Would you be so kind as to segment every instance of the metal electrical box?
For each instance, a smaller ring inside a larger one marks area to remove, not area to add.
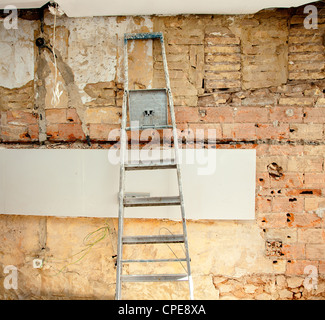
[[[129,113],[130,123],[131,127],[146,127],[153,128],[157,126],[163,126],[168,125],[168,115],[167,94],[166,89],[142,89],[140,90],[129,90]]]

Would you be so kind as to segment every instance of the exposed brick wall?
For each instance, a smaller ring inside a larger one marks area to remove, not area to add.
[[[303,9],[300,9],[291,17],[290,22],[289,37],[288,41],[289,47],[289,62],[288,66],[289,76],[289,80],[307,80],[324,79],[324,36],[324,16],[322,15],[318,16],[320,24],[318,29],[312,29],[306,30],[303,25],[303,22],[306,16],[303,13]]]
[[[323,35],[324,26],[321,5],[319,5],[318,30],[304,29],[302,7],[295,10],[266,10],[251,16],[219,16],[153,17],[153,29],[164,32],[167,46],[166,48],[172,88],[176,110],[176,119],[181,128],[214,128],[218,131],[217,140],[253,141],[270,139],[280,141],[312,140],[322,141],[323,109],[324,50]],[[69,49],[69,33],[63,25],[57,28],[58,38],[57,42],[59,79],[62,83],[63,94],[59,105],[55,108],[68,110],[51,110],[51,86],[53,82],[53,67],[49,53],[35,49],[36,61],[37,75],[49,80],[38,79],[35,84],[35,91],[33,80],[21,88],[11,89],[2,88],[1,109],[1,138],[3,142],[33,142],[39,138],[36,128],[28,126],[44,121],[45,125],[46,140],[53,141],[69,142],[78,140],[85,141],[88,134],[93,141],[107,141],[109,131],[120,126],[123,84],[116,81],[88,83],[83,87],[84,93],[88,95],[90,101],[82,102],[74,83],[74,71],[68,65],[66,56]],[[164,86],[164,79],[160,46],[155,42],[154,47],[153,76],[152,83],[154,87]],[[6,111],[14,109],[25,112],[27,119],[20,118],[19,124],[6,119]],[[70,109],[76,109],[78,119],[68,119],[62,114]],[[43,36],[50,42],[52,35],[52,26],[46,26]],[[138,79],[130,87],[147,87]],[[38,100],[45,85],[46,92],[42,102]],[[31,124],[28,113],[32,113],[36,122]],[[43,114],[38,110],[42,104],[47,111]],[[72,51],[76,42],[71,40]],[[135,60],[131,53],[131,62]]]
[[[222,268],[216,263],[216,269],[209,271],[208,286],[201,278],[200,286],[208,291],[211,298],[294,299],[324,299],[325,255],[325,166],[325,149],[324,140],[325,108],[324,5],[318,2],[318,29],[305,29],[303,7],[287,9],[265,10],[254,15],[230,16],[209,15],[165,17],[150,17],[152,30],[143,24],[146,19],[139,17],[134,23],[135,28],[129,31],[164,31],[168,62],[178,127],[186,138],[187,129],[215,129],[216,138],[211,147],[222,148],[257,148],[256,192],[256,225],[265,245],[254,262],[256,266],[262,258],[271,263],[273,269],[262,273],[258,271],[236,278],[222,274]],[[49,56],[35,48],[36,79],[21,87],[12,89],[0,87],[0,109],[1,113],[0,138],[6,147],[95,148],[109,147],[108,134],[112,130],[120,127],[123,81],[118,75],[111,81],[88,82],[81,88],[76,79],[78,71],[69,66],[68,50],[78,50],[86,56],[88,47],[94,47],[94,43],[87,43],[86,48],[79,48],[75,39],[83,35],[69,33],[64,24],[67,18],[61,18],[58,51],[59,78],[63,84],[62,102],[56,107],[51,106],[51,88],[53,72],[53,65]],[[165,86],[159,45],[153,44],[152,68],[141,78],[141,74],[132,80],[131,86],[135,88],[146,88],[150,82],[155,87]],[[316,266],[319,281],[317,290],[309,291],[303,287],[306,266]],[[116,70],[121,69],[120,44],[113,37],[107,45],[117,57]],[[46,297],[78,296],[72,287],[56,294],[43,290]],[[87,282],[83,296],[97,296],[103,292],[102,284],[95,289]],[[218,223],[211,223],[209,231],[205,231],[206,225],[202,223],[201,236],[207,241],[218,227]],[[148,50],[142,46],[137,53],[131,53],[131,63]],[[52,35],[52,25],[45,26],[45,36],[48,40]],[[26,218],[21,218],[24,223],[39,224],[38,217],[33,223]],[[53,234],[58,230],[57,221],[52,220]],[[83,221],[77,221],[76,230],[82,229]],[[112,264],[107,258],[99,257],[102,263]],[[91,147],[85,143],[87,135],[92,143]],[[125,21],[126,17],[119,17],[118,23]],[[95,68],[89,65],[89,73]],[[43,141],[40,133],[46,133]],[[9,232],[3,229],[4,236]]]

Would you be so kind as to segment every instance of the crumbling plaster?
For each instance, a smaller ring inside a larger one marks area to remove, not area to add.
[[[30,81],[34,79],[34,32],[38,26],[36,21],[19,20],[20,25],[18,29],[11,29],[7,30],[4,25],[3,19],[0,19],[0,75],[0,86],[10,89],[21,87]]]

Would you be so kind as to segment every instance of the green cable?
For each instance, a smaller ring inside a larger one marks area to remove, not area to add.
[[[81,257],[76,260],[69,263],[64,266],[55,274],[52,276],[56,276],[58,275],[69,266],[77,263],[83,259],[91,250],[95,245],[106,238],[109,234],[109,227],[108,222],[106,219],[105,226],[99,228],[89,233],[84,237],[83,242],[86,247],[80,251],[72,255],[70,258],[72,258],[79,255],[84,252],[85,252]]]

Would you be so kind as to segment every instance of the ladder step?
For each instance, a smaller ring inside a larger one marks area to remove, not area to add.
[[[180,205],[180,197],[178,196],[172,196],[168,197],[132,197],[134,198],[128,197],[124,197],[124,207],[129,207],[150,206],[163,206]]]
[[[163,235],[143,236],[126,236],[122,238],[122,243],[125,244],[147,244],[168,243],[184,243],[184,238],[183,234],[179,234],[175,235]]]
[[[186,258],[180,258],[178,259],[131,259],[121,260],[122,263],[140,263],[163,262],[183,262],[187,261]]]
[[[121,275],[121,281],[126,282],[153,282],[174,281],[188,281],[188,274],[150,274],[146,275]]]
[[[130,163],[125,164],[125,169],[126,171],[139,170],[145,170],[164,169],[173,169],[177,168],[177,166],[174,160],[165,160],[162,162],[154,161],[150,162]]]

